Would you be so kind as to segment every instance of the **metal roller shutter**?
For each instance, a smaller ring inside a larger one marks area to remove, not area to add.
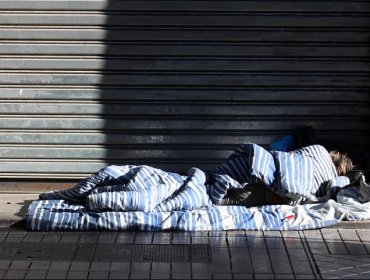
[[[147,164],[173,171],[184,172],[191,166],[207,169],[223,161],[237,145],[243,142],[252,142],[266,146],[278,137],[288,133],[294,126],[311,125],[320,138],[345,144],[355,151],[369,151],[369,55],[370,1],[172,1],[44,0],[0,1],[0,178],[75,179],[81,178],[109,164]]]

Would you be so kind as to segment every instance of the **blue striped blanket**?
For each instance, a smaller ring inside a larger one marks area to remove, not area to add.
[[[40,194],[40,199],[31,203],[26,216],[27,229],[44,231],[59,230],[143,230],[149,231],[168,230],[183,230],[187,231],[243,229],[256,230],[299,230],[326,227],[334,224],[343,219],[360,220],[370,218],[369,188],[363,177],[361,184],[350,185],[347,177],[338,177],[330,164],[325,167],[326,162],[320,158],[322,154],[321,146],[312,146],[292,153],[270,152],[254,144],[244,144],[237,149],[224,164],[209,172],[205,172],[197,168],[190,168],[187,175],[181,175],[144,165],[109,166],[83,180],[71,189]],[[265,205],[257,207],[233,206],[224,206],[220,204],[229,189],[241,188],[252,182],[262,182],[274,192],[291,198],[293,202],[289,205]],[[326,171],[319,173],[317,166]]]

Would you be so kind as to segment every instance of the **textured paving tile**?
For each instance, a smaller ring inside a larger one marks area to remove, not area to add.
[[[110,272],[108,279],[129,279],[129,273],[127,272],[122,272],[112,271],[114,272]]]
[[[151,269],[152,273],[169,273],[171,270],[171,265],[170,263],[166,263],[156,262],[151,264]]]
[[[68,261],[52,261],[50,265],[49,270],[53,270],[57,271],[58,270],[65,271],[69,270],[70,264],[70,262]]]
[[[163,272],[162,273],[152,272],[150,276],[150,279],[171,279],[171,275],[168,271],[167,273]]]
[[[230,273],[213,273],[212,275],[212,279],[233,279],[232,276],[232,274]]]
[[[74,259],[66,260],[38,260],[4,259],[0,261],[0,278],[23,279],[274,279],[335,279],[341,277],[345,279],[370,279],[370,229],[331,229],[296,231],[226,231],[204,232],[108,232],[83,232],[79,233],[67,232],[62,233],[11,231],[4,233],[3,244],[17,241],[21,244],[35,245],[45,243],[50,244],[57,243],[61,246],[77,247],[84,251],[90,248],[89,255],[84,257],[83,252],[75,251]],[[171,249],[175,249],[179,246],[197,246],[204,245],[209,249],[211,259],[198,262],[192,257],[179,259],[175,262],[146,259],[134,261],[134,259],[123,260],[119,259],[95,258],[97,251],[107,248],[132,246],[133,251],[140,248],[136,246],[167,246]]]
[[[355,229],[339,229],[339,234],[341,237],[346,247],[350,254],[359,255],[364,255],[368,254],[367,250],[359,236]]]
[[[116,238],[116,244],[133,244],[134,242],[136,233],[134,232],[118,232]]]
[[[257,274],[273,274],[272,267],[267,249],[262,249],[256,248],[258,249],[255,249],[251,252],[252,258],[251,257],[253,268],[253,272]]]
[[[61,238],[60,243],[78,243],[78,242],[80,238],[80,233],[78,232],[64,232]]]
[[[46,279],[66,279],[67,277],[68,271],[66,270],[50,270],[47,272]]]
[[[25,236],[22,241],[25,242],[29,242],[40,243],[44,237],[44,233],[42,232],[28,232]]]
[[[172,236],[171,233],[167,232],[155,232],[153,238],[153,244],[170,244]]]
[[[27,270],[8,270],[5,276],[5,279],[24,279],[26,275]]]
[[[111,265],[110,271],[115,272],[129,272],[130,270],[131,263],[129,262],[112,262]]]
[[[183,273],[173,272],[171,276],[172,276],[172,279],[191,279],[191,273]]]
[[[291,268],[290,260],[286,251],[284,247],[283,249],[268,249],[272,267],[274,273],[285,274],[293,273],[292,266]]]
[[[42,271],[32,270],[31,272],[31,270],[26,273],[25,279],[45,279],[47,274],[47,271]]]
[[[56,232],[46,232],[43,237],[42,242],[49,243],[59,243],[63,235],[62,233]]]
[[[323,229],[321,230],[323,238],[331,254],[347,254],[348,252],[347,248],[346,247],[341,238],[337,229]]]
[[[96,243],[99,237],[100,233],[98,232],[82,232],[80,238],[79,243]]]
[[[191,263],[172,263],[171,265],[171,269],[172,273],[178,273],[191,274]]]

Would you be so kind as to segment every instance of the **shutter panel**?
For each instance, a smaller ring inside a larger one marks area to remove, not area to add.
[[[308,125],[314,128],[321,139],[346,145],[355,153],[369,152],[369,47],[370,1],[181,1],[53,0],[47,1],[13,0],[0,2],[0,177],[23,179],[79,179],[109,164],[146,164],[172,171],[185,172],[191,166],[208,169],[222,162],[239,143],[252,142],[265,146],[297,126]]]

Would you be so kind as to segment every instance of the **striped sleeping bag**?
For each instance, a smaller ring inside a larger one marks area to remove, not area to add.
[[[325,161],[327,156],[322,146],[310,146],[292,153],[270,152],[254,144],[244,144],[237,149],[224,164],[209,172],[205,172],[197,168],[191,168],[185,176],[144,165],[109,166],[83,180],[71,189],[40,194],[40,199],[31,203],[26,216],[27,229],[44,231],[59,230],[144,230],[148,231],[169,230],[184,230],[189,231],[242,229],[265,230],[296,230],[318,228],[332,225],[343,219],[356,220],[370,218],[368,186],[363,178],[362,184],[350,185],[347,177],[338,177],[330,164]],[[261,182],[277,194],[290,197],[293,202],[289,205],[265,205],[257,207],[231,206],[222,206],[221,202],[229,189],[242,188],[251,182]]]

